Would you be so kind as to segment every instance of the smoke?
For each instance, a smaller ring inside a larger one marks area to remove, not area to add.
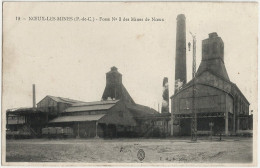
[[[168,79],[166,76],[163,81],[163,91],[162,98],[163,96],[162,105],[161,111],[162,113],[169,112],[169,92]]]
[[[175,80],[175,91],[176,91],[180,90],[183,85],[184,81],[179,80],[181,79],[176,79],[178,80]]]
[[[163,100],[162,103],[162,107],[166,107],[166,109],[169,105],[169,102],[168,102],[165,100]]]

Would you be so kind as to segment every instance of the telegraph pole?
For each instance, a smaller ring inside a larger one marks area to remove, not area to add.
[[[193,64],[192,69],[193,85],[192,102],[192,114],[191,131],[191,140],[193,141],[197,141],[197,115],[195,102],[196,94],[195,96],[196,92],[196,36],[194,35],[190,32],[191,35],[193,40]],[[190,47],[190,44],[189,45]]]

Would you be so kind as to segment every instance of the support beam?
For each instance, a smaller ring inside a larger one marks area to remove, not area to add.
[[[78,133],[76,138],[80,138],[79,133],[79,122],[77,123]]]
[[[115,125],[115,136],[117,139],[117,125]]]
[[[108,137],[108,124],[106,122],[105,127],[105,137]]]
[[[95,138],[99,138],[98,133],[98,121],[96,121],[96,124],[95,135],[96,133]]]
[[[46,116],[46,123],[50,122],[49,121],[49,116],[47,111]]]
[[[35,112],[36,108],[36,97],[35,88],[35,84],[33,84],[33,109]]]
[[[6,119],[6,125],[8,125],[8,121],[9,115],[7,112]]]
[[[165,129],[166,125],[166,120],[163,120],[163,132],[165,136],[166,134],[166,127]]]
[[[173,123],[174,117],[175,119],[177,115],[173,115],[173,113],[171,113],[170,122],[170,136],[173,136],[173,124],[174,122]]]
[[[228,112],[224,113],[226,114],[225,117],[225,135],[228,136]]]
[[[166,129],[168,135],[169,129],[169,121],[167,119],[166,126],[167,126]]]
[[[124,126],[124,137],[128,137],[126,133],[127,132],[127,128],[124,124],[123,128]]]
[[[237,117],[237,130],[241,129],[239,128],[240,126],[240,119],[241,118]]]
[[[236,122],[235,117],[236,119],[235,114],[235,110],[233,113],[233,133],[234,135],[236,131],[235,127],[236,123],[235,125]]]

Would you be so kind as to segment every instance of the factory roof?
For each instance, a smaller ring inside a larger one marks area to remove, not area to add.
[[[113,107],[119,100],[110,100],[106,101],[98,101],[94,102],[78,103],[73,105],[64,110],[64,112],[81,112],[92,111],[107,110]]]
[[[116,94],[120,95],[118,98],[124,101],[128,102],[135,103],[133,99],[130,95],[127,90],[122,83],[121,85],[117,86],[118,90],[118,93]],[[105,99],[111,94],[111,92],[110,88],[106,86],[105,90],[104,90],[102,98]]]
[[[230,81],[228,74],[223,61],[221,58],[216,58],[214,59],[206,60],[202,60],[200,65],[196,74],[199,76],[201,74],[205,71],[211,71],[225,79],[225,80]]]
[[[153,115],[153,116],[158,115],[159,115],[161,114],[152,108],[145,106],[137,104],[134,104],[126,103],[126,106],[130,111],[134,117],[145,117]]]
[[[132,103],[136,103],[134,101],[126,89],[122,83],[122,88],[123,100],[127,100],[131,102]]]
[[[249,105],[250,104],[246,97],[244,95],[241,91],[236,84],[231,82],[232,85],[240,94],[246,101]]]
[[[116,100],[112,100],[114,101],[108,100],[110,101],[106,101],[92,102],[76,104],[72,106],[67,108],[61,116],[49,122],[52,123],[72,122],[91,121],[97,121],[100,123],[118,124],[121,125],[135,126],[137,124],[136,123],[131,112],[126,108],[125,103],[124,101]],[[84,115],[72,115],[74,116],[68,115],[75,112],[95,112],[95,114],[88,113],[84,113]],[[120,115],[123,111],[124,115]],[[102,114],[99,113],[102,112]]]
[[[11,112],[20,111],[26,111],[33,110],[33,108],[29,107],[19,107],[21,108],[16,108],[8,109],[7,112]]]
[[[197,78],[201,75],[202,75],[203,72],[207,71],[223,80],[227,82],[228,83],[230,83],[233,88],[237,91],[237,94],[238,92],[240,96],[244,98],[245,101],[249,104],[250,104],[246,97],[244,95],[241,91],[237,86],[237,85],[229,80],[228,80],[222,76],[218,74],[214,71],[207,69],[207,70],[205,69],[204,71],[196,74],[196,78]],[[173,95],[169,98],[173,98],[174,97],[187,88],[193,85],[194,78],[191,80],[186,84],[178,91]]]
[[[85,103],[83,101],[75,100],[67,98],[52,96],[48,95],[45,97],[48,97],[52,99],[57,102],[65,103],[70,104],[81,103]],[[38,101],[37,105],[39,103]]]
[[[20,107],[22,108],[18,108],[8,109],[6,112],[9,114],[7,115],[12,114],[16,115],[27,114],[37,113],[41,113],[43,112],[38,109],[30,107]]]
[[[71,116],[61,116],[54,119],[49,122],[50,123],[57,123],[72,122],[88,121],[96,121],[102,118],[105,114],[98,114],[96,115],[87,115]]]
[[[184,90],[188,88],[189,88],[189,87],[194,85],[194,82],[193,82],[195,78],[192,78],[189,82],[183,85],[180,90],[178,90],[175,94],[170,97],[171,98],[175,97],[175,96]],[[229,83],[233,83],[231,82],[228,80],[227,80],[221,76],[215,73],[215,72],[208,69],[206,70],[207,69],[203,69],[205,70],[199,73],[196,73],[196,78],[200,78],[198,77],[200,76],[205,72],[207,71],[216,76],[220,78]]]

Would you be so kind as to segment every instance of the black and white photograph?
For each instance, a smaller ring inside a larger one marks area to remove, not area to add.
[[[2,166],[145,166],[257,166],[258,160],[257,156],[258,76],[258,2],[180,2],[61,2],[20,2],[2,1],[2,95],[1,142]]]

